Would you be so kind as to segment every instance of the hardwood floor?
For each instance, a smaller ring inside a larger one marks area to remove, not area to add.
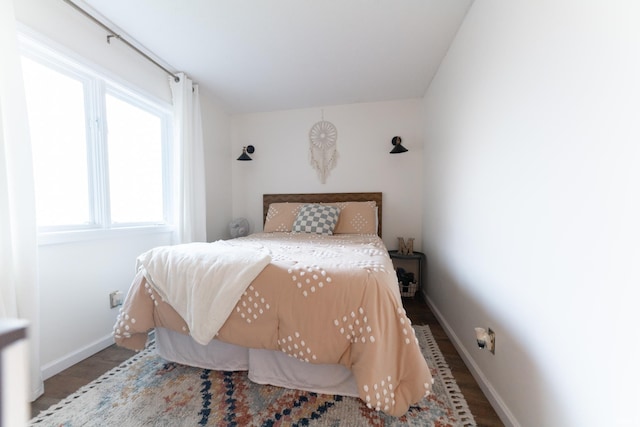
[[[458,385],[465,397],[478,426],[489,427],[504,426],[491,406],[468,369],[464,364],[458,353],[433,314],[422,299],[416,297],[403,300],[408,315],[415,325],[429,325],[438,345],[446,360]],[[45,381],[45,394],[31,404],[31,416],[35,416],[41,411],[50,407],[109,370],[132,356],[136,353],[113,345],[54,376]]]

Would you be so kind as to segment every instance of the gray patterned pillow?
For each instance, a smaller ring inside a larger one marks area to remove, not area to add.
[[[326,234],[331,235],[339,217],[340,210],[338,207],[334,206],[315,204],[305,204],[301,209],[292,227],[292,232],[298,232],[322,234]]]

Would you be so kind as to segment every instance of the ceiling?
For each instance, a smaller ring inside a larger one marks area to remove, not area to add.
[[[125,38],[149,52],[170,70],[183,71],[199,84],[202,90],[215,96],[229,113],[247,113],[422,97],[457,31],[472,0],[135,0],[83,0],[87,5],[117,28]]]

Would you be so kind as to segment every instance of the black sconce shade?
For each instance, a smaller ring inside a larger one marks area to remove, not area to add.
[[[398,136],[394,136],[391,142],[394,147],[390,152],[392,154],[396,154],[406,152],[409,150],[407,149],[401,145],[402,139]]]
[[[250,161],[253,159],[247,154],[251,154],[254,153],[255,149],[253,145],[249,145],[245,147],[243,147],[242,155],[238,157],[237,160],[244,161]]]

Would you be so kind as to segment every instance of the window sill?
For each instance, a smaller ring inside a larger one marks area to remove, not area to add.
[[[168,225],[153,225],[149,226],[137,226],[106,229],[89,229],[68,231],[46,232],[42,232],[38,234],[38,245],[42,246],[71,243],[76,242],[91,241],[143,235],[172,233],[175,231],[175,227]]]

